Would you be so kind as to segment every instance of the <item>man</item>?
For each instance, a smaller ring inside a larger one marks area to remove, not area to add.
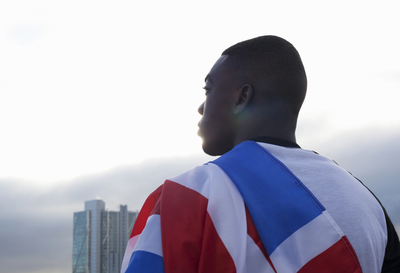
[[[398,237],[389,218],[379,202],[362,183],[331,161],[311,151],[302,150],[296,143],[295,132],[298,114],[306,94],[306,76],[299,54],[291,44],[277,36],[263,36],[236,44],[224,51],[206,77],[206,98],[197,111],[202,115],[198,134],[203,138],[203,150],[210,155],[222,155],[218,159],[169,180],[149,196],[142,209],[132,232],[125,256],[122,272],[350,272],[400,272],[400,249]]]

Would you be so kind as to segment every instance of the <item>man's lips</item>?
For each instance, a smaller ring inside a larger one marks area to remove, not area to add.
[[[198,128],[197,135],[201,137],[201,128],[200,130],[201,121],[199,121],[198,124]]]

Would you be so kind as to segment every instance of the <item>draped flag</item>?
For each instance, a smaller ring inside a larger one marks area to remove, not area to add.
[[[125,255],[121,272],[168,272],[202,272],[206,273],[221,272],[281,272],[285,273],[298,272],[362,272],[356,255],[350,243],[339,227],[322,205],[297,177],[278,160],[255,142],[246,141],[213,162],[198,167],[166,182],[148,197],[139,215],[132,232]]]
[[[158,201],[163,187],[161,186],[148,197],[137,218],[129,239],[121,268],[121,272],[164,272],[161,242],[160,225],[159,205]],[[139,236],[142,243],[138,244]],[[144,232],[145,226],[147,231]],[[128,271],[128,265],[130,266]]]

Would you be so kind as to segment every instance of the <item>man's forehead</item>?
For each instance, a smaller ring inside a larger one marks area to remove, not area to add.
[[[213,67],[222,65],[226,60],[228,57],[228,55],[221,55],[217,61],[215,63]]]
[[[210,75],[215,74],[216,71],[222,68],[228,57],[228,55],[221,55],[220,57],[215,63],[208,74],[205,79],[205,82],[210,79]]]

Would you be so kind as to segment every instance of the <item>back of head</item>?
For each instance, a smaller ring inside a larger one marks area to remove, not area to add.
[[[228,63],[238,80],[252,85],[255,91],[255,96],[264,102],[274,102],[290,111],[292,114],[297,116],[305,97],[307,86],[307,80],[305,71],[299,54],[292,44],[285,40],[276,36],[269,35],[255,38],[238,43],[225,50],[221,55],[228,55]]]

